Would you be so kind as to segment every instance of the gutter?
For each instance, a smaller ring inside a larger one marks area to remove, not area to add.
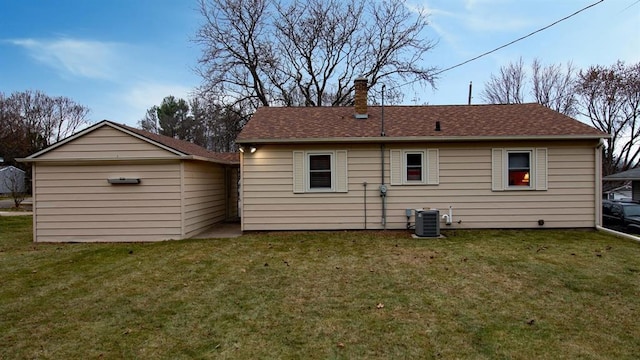
[[[419,136],[397,137],[378,136],[376,137],[334,137],[312,138],[279,138],[271,139],[259,138],[239,139],[235,142],[239,144],[291,144],[314,143],[342,143],[346,142],[355,143],[383,143],[396,142],[400,143],[413,142],[460,142],[483,141],[504,141],[543,140],[597,140],[611,138],[607,133],[602,135],[564,135],[550,136],[546,135],[508,136]]]

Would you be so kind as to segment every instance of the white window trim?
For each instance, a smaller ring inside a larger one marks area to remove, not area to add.
[[[524,147],[520,148],[491,148],[491,167],[492,181],[491,190],[495,192],[504,191],[547,191],[549,184],[549,149],[542,147]],[[530,181],[529,186],[508,186],[508,154],[511,152],[530,152]]]
[[[336,192],[336,156],[335,151],[306,151],[304,157],[305,164],[304,168],[305,186],[305,192]],[[310,184],[311,180],[310,173],[310,157],[318,155],[330,155],[331,186],[330,188],[311,188]]]
[[[427,165],[426,150],[403,150],[402,155],[402,183],[405,185],[425,185],[427,182],[426,175],[427,175],[426,171]],[[421,154],[421,180],[407,180],[407,172],[408,168],[407,157],[410,154]]]
[[[440,163],[439,156],[439,149],[435,148],[408,148],[404,149],[390,149],[389,153],[390,167],[390,184],[394,186],[401,186],[406,185],[413,186],[418,185],[425,186],[435,186],[439,185],[439,167]],[[412,180],[407,180],[407,165],[406,156],[413,153],[417,153],[421,154],[422,160],[422,181]]]
[[[536,167],[535,148],[509,148],[504,150],[504,156],[503,179],[505,186],[505,190],[510,191],[525,191],[536,190],[535,182],[536,176]],[[519,185],[509,185],[509,153],[529,153],[529,183],[527,186]]]

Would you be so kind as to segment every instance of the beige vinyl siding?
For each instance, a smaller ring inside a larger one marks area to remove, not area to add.
[[[222,166],[210,163],[186,161],[184,164],[184,219],[185,233],[186,237],[191,237],[203,231],[214,224],[225,220],[226,216],[225,183],[225,170]]]
[[[177,155],[128,134],[124,133],[109,126],[104,126],[75,139],[53,150],[43,154],[37,159],[104,159],[127,158],[152,158],[172,156],[178,157]]]
[[[35,215],[34,227],[35,241],[41,242],[98,241],[112,242],[125,241],[152,241],[181,238],[180,203],[180,163],[176,161],[171,162],[148,164],[134,164],[94,163],[90,165],[51,165],[39,163],[34,164],[34,189],[35,193],[34,210]],[[129,177],[142,179],[140,185],[111,185],[106,180],[114,177]]]
[[[593,227],[595,223],[595,190],[594,185],[595,169],[594,142],[530,142],[513,143],[433,144],[387,144],[384,152],[385,166],[385,182],[389,187],[387,195],[387,229],[404,229],[406,225],[405,208],[439,208],[443,215],[452,205],[454,224],[442,228],[537,228],[539,219],[545,221],[544,227]],[[273,146],[262,146],[258,152],[243,157],[243,230],[298,230],[363,229],[365,224],[364,211],[364,182],[367,181],[367,229],[383,229],[381,201],[378,190],[381,183],[380,148],[376,145],[340,145],[331,147]],[[492,192],[492,148],[526,147],[547,149],[547,190],[506,191]],[[334,150],[347,149],[348,193],[311,193],[297,194],[293,192],[292,151]],[[393,150],[423,150],[438,149],[439,185],[389,185],[390,175],[389,157]]]
[[[350,146],[346,153],[348,176],[347,193],[321,192],[294,193],[293,170],[293,150],[308,151],[321,151],[346,150],[347,146],[333,147],[314,147],[302,148],[267,146],[263,146],[254,154],[243,154],[242,192],[243,210],[243,231],[264,230],[319,230],[342,229],[362,229],[364,225],[363,197],[364,191],[363,181],[373,181],[370,168],[379,162],[379,151],[376,159],[371,159],[371,150]],[[372,203],[368,205],[368,220],[370,224],[379,219],[380,204]],[[367,186],[368,198],[377,197],[378,191],[372,184]]]

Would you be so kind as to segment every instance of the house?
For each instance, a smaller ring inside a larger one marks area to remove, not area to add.
[[[237,191],[239,155],[213,153],[194,144],[128,127],[105,120],[85,129],[54,145],[21,160],[32,164],[34,242],[93,242],[150,241],[189,238],[222,221],[237,218]]]
[[[454,229],[477,228],[593,228],[601,223],[601,140],[609,136],[576,120],[537,104],[496,105],[412,106],[367,106],[367,79],[357,79],[354,107],[300,107],[296,108],[268,107],[259,108],[239,135],[237,142],[246,149],[241,155],[241,215],[243,231],[289,230],[403,229],[415,221],[412,209],[440,209],[440,227]]]
[[[25,171],[22,170],[13,166],[0,166],[0,194],[4,194],[9,195],[12,193],[21,193],[26,190],[25,181]]]
[[[640,201],[640,167],[636,167],[636,168],[625,171],[607,176],[602,180],[609,181],[630,181],[632,189],[631,190],[631,196],[632,200],[636,201]]]
[[[620,201],[621,200],[632,200],[632,187],[630,183],[626,185],[620,186],[603,192],[603,199],[608,200]],[[605,177],[603,180],[607,179]]]

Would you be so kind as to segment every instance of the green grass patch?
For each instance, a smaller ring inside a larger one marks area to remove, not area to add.
[[[640,244],[593,231],[451,231],[441,240],[415,240],[405,232],[338,232],[253,234],[233,239],[197,240],[142,244],[31,244],[31,217],[0,217],[0,358],[142,358],[319,359],[386,358],[555,359],[559,358],[636,359],[640,345],[640,328],[637,317],[640,307]]]

